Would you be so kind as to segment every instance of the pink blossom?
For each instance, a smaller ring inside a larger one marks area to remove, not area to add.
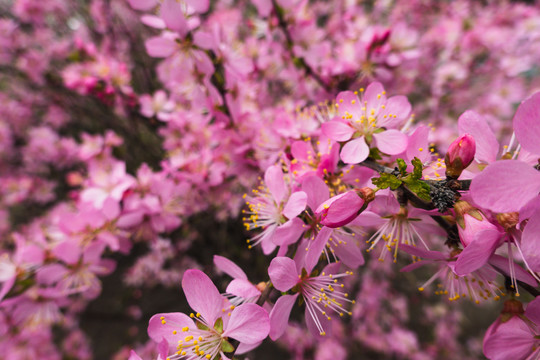
[[[158,343],[164,340],[169,344],[169,350],[175,353],[167,358],[174,359],[181,359],[185,358],[196,359],[212,359],[216,356],[227,358],[224,353],[234,351],[232,345],[228,342],[228,338],[232,338],[246,345],[256,344],[262,341],[268,334],[270,327],[267,311],[255,304],[244,304],[237,307],[227,305],[227,301],[219,293],[212,281],[202,272],[198,270],[187,270],[184,274],[182,281],[182,286],[188,302],[197,313],[189,316],[182,313],[166,313],[154,315],[150,320],[148,328],[148,333],[151,338]]]
[[[304,269],[299,273],[295,261],[286,257],[277,257],[272,260],[268,272],[273,286],[280,291],[284,292],[292,289],[297,294],[291,295],[283,295],[276,303],[270,315],[271,330],[270,335],[272,339],[277,339],[282,335],[288,322],[289,315],[295,300],[300,293],[305,303],[305,317],[308,328],[315,335],[325,335],[332,313],[342,316],[346,313],[352,314],[343,307],[347,303],[354,303],[354,300],[348,299],[348,294],[342,290],[342,286],[338,283],[338,279],[351,275],[351,272],[340,273],[336,271],[340,264],[328,264],[324,271],[319,276],[310,274],[313,268]]]

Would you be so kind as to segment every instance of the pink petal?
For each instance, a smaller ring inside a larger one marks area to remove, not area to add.
[[[240,267],[230,260],[224,257],[218,255],[214,255],[213,260],[216,267],[223,272],[235,279],[240,279],[247,280],[247,276],[243,270]]]
[[[268,269],[268,273],[274,287],[280,291],[287,291],[297,284],[299,280],[295,262],[291,259],[287,257],[277,257],[272,260],[270,265]]]
[[[63,266],[59,264],[48,264],[50,265],[45,265],[37,270],[36,278],[38,283],[47,285],[51,285],[61,280],[64,276],[68,274],[68,270]]]
[[[305,229],[305,225],[303,221],[299,218],[295,217],[284,224],[276,228],[271,240],[275,245],[282,246],[286,246],[295,243],[303,233]]]
[[[475,159],[480,162],[487,163],[491,163],[495,161],[499,150],[499,144],[494,134],[491,130],[488,124],[483,117],[474,111],[468,110],[459,117],[458,123],[459,135],[462,135],[468,133],[474,138],[476,145]]]
[[[252,2],[255,6],[256,7],[258,12],[261,17],[267,17],[270,13],[273,8],[272,1],[270,0],[252,0]]]
[[[160,17],[153,15],[142,15],[140,21],[144,24],[153,28],[159,29],[161,30],[166,28],[166,25],[164,21]]]
[[[407,159],[411,160],[415,157],[419,158],[422,162],[426,162],[431,156],[429,149],[428,137],[429,133],[429,127],[425,126],[420,126],[409,136],[408,143],[406,153]]]
[[[283,173],[280,167],[275,165],[271,166],[266,170],[264,178],[265,183],[277,204],[280,204],[287,192],[287,188],[284,180]]]
[[[521,241],[521,249],[525,258],[525,259],[533,271],[540,271],[540,240],[539,242],[540,234],[540,211],[536,211],[531,217],[528,222],[523,231]]]
[[[329,191],[328,187],[320,177],[313,175],[307,177],[303,179],[302,184],[302,189],[307,195],[307,204],[313,211],[317,209],[319,205],[325,201],[329,199]]]
[[[508,276],[512,275],[509,262],[514,260],[503,257],[494,253],[489,260],[489,264],[496,268],[499,271]],[[516,279],[534,287],[538,286],[537,282],[531,274],[526,270],[519,265],[514,263],[513,265],[514,275]]]
[[[291,153],[293,157],[293,158],[307,162],[314,158],[315,154],[315,153],[312,146],[310,142],[304,141],[296,141],[291,144]]]
[[[138,10],[144,11],[149,10],[154,7],[157,3],[157,0],[128,0],[129,3],[132,8]]]
[[[307,195],[304,191],[299,191],[292,194],[286,204],[282,213],[286,218],[291,219],[297,216],[305,210],[307,202]]]
[[[305,268],[309,274],[317,264],[321,255],[321,254],[325,247],[329,238],[332,233],[332,229],[328,227],[324,226],[319,232],[315,238],[310,244],[305,258]],[[302,252],[302,249],[297,250]]]
[[[213,324],[221,315],[221,311],[223,303],[223,298],[216,287],[207,275],[200,270],[190,269],[184,273],[182,281],[182,286],[187,300],[191,308],[202,315],[202,316],[209,324]]]
[[[164,0],[161,6],[160,14],[168,28],[179,33],[182,38],[187,34],[188,30],[188,26],[182,7],[183,5],[175,0]]]
[[[157,58],[167,57],[173,54],[178,48],[178,46],[175,41],[171,39],[159,36],[157,37],[153,37],[145,41],[145,46],[148,54],[153,57],[159,57]]]
[[[213,33],[207,32],[205,32],[201,30],[198,30],[193,36],[193,42],[198,46],[206,50],[213,50],[215,51],[218,47],[219,46]]]
[[[525,100],[521,103],[517,110],[513,120],[513,125],[516,137],[523,148],[535,154],[540,155],[540,128],[539,124],[540,120],[540,92],[537,92]]]
[[[485,265],[490,257],[499,245],[501,237],[501,233],[495,229],[484,229],[476,234],[474,239],[460,254],[457,259],[455,266],[455,273],[459,276],[467,275]]]
[[[394,129],[400,126],[407,120],[411,112],[412,107],[408,100],[405,96],[400,95],[398,96],[394,96],[388,99],[385,105],[385,108],[377,118],[377,127],[384,127],[387,129]],[[385,114],[387,117],[383,118]],[[396,114],[396,117],[392,116]]]
[[[523,320],[516,316],[512,316],[507,322],[500,324],[493,334],[484,340],[484,347],[483,345],[484,354],[491,360],[525,359],[532,351],[535,340],[531,331],[527,326]]]
[[[392,130],[387,130],[381,133],[373,134],[373,136],[376,141],[376,147],[385,154],[394,155],[400,154],[406,150],[408,142],[407,136],[403,133],[397,130],[391,129]]]
[[[364,264],[364,260],[361,249],[357,243],[358,240],[351,236],[346,237],[340,234],[336,234],[336,231],[332,236],[342,241],[340,245],[339,242],[332,244],[332,249],[339,260],[346,266],[353,269]]]
[[[270,329],[270,321],[267,311],[258,305],[250,303],[246,303],[235,308],[232,312],[223,336],[234,338],[242,343],[251,344],[259,342],[268,336]]]
[[[473,179],[470,189],[471,196],[475,203],[480,206],[496,212],[515,212],[520,210],[529,201],[538,195],[540,191],[540,172],[531,167],[527,164],[516,160],[502,160],[491,164]]]
[[[142,358],[133,350],[130,351],[130,355],[128,359],[129,360],[142,360]]]
[[[338,113],[342,116],[352,115],[352,120],[359,120],[364,113],[362,110],[363,105],[360,101],[357,95],[350,91],[345,91],[337,94],[336,102],[339,106],[337,107]],[[331,138],[328,134],[327,136]]]
[[[209,0],[185,0],[188,5],[197,13],[203,13],[207,11],[209,7]]]
[[[447,255],[444,254],[438,251],[432,251],[404,244],[400,244],[400,245],[399,249],[402,250],[411,255],[417,256],[419,258],[433,260],[443,260],[447,259]]]
[[[243,279],[233,279],[227,287],[226,292],[246,299],[258,298],[261,293],[252,283],[247,280]]]
[[[355,131],[352,127],[342,122],[338,121],[331,121],[321,124],[321,130],[323,134],[332,140],[337,141],[347,141],[351,138]]]
[[[525,312],[525,316],[536,324],[536,325],[540,325],[540,297],[536,297],[535,299],[528,304],[526,309]]]
[[[288,322],[292,308],[299,294],[298,293],[294,295],[282,295],[276,302],[270,314],[270,330],[269,334],[270,338],[274,341],[280,338],[283,334],[287,328]]]
[[[67,264],[72,265],[76,263],[80,260],[82,249],[76,241],[72,240],[66,240],[55,247],[52,252],[57,258],[61,260]]]
[[[375,82],[368,85],[365,91],[363,98],[365,103],[367,103],[366,108],[366,113],[370,115],[373,109],[374,111],[374,116],[377,116],[381,111],[381,105],[383,105],[387,102],[386,97],[383,93],[384,93],[384,88],[381,83]]]
[[[356,164],[361,162],[365,160],[369,155],[369,148],[365,141],[363,136],[346,143],[343,147],[340,154],[341,159],[347,164]]]
[[[159,343],[164,339],[173,346],[177,344],[179,340],[183,340],[183,335],[182,328],[187,327],[191,329],[196,327],[194,323],[190,317],[182,313],[159,313],[150,318],[148,329],[148,334],[151,339]],[[174,335],[173,330],[178,333]]]

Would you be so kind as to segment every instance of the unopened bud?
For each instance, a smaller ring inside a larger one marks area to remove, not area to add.
[[[449,147],[445,156],[446,172],[446,177],[457,179],[461,175],[462,171],[470,165],[474,158],[476,147],[474,138],[469,134],[463,134],[454,141]]]
[[[497,229],[496,225],[493,224],[487,220],[482,212],[465,201],[457,201],[454,206],[456,221],[461,242],[464,247],[468,246],[475,238],[476,235],[481,231],[487,229]]]
[[[348,191],[342,194],[332,197],[320,205],[315,212],[321,219],[320,223],[325,226],[332,228],[335,228],[343,226],[349,223],[353,220],[366,208],[368,203],[374,199],[374,191],[369,188],[362,188]]]

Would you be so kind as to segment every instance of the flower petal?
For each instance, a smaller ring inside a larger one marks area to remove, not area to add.
[[[297,216],[303,211],[305,210],[307,202],[307,194],[302,191],[297,191],[290,196],[283,210],[282,214],[289,219],[295,218]]]
[[[540,128],[539,124],[540,120],[540,92],[537,92],[522,102],[518,108],[513,120],[513,126],[517,139],[523,148],[535,154],[540,155]]]
[[[218,255],[214,255],[213,260],[214,264],[217,268],[230,276],[235,279],[240,279],[247,280],[247,276],[243,270],[237,265],[232,261],[224,257]]]
[[[540,235],[540,210],[534,213],[529,220],[527,224],[523,230],[521,241],[521,249],[526,261],[533,271],[540,271],[540,243],[539,239]]]
[[[348,142],[344,145],[341,151],[340,156],[343,161],[348,164],[356,164],[361,162],[365,160],[369,155],[369,148],[365,141],[363,136]]]
[[[247,280],[243,279],[233,279],[227,287],[226,292],[243,298],[247,300],[252,298],[259,297],[261,293],[252,283]]]
[[[270,313],[270,330],[269,334],[270,338],[274,341],[278,339],[282,336],[286,329],[292,308],[299,294],[298,293],[294,295],[282,295],[276,302]]]
[[[536,297],[535,299],[528,304],[526,309],[525,312],[525,316],[529,319],[533,321],[536,325],[540,325],[540,297]]]
[[[160,14],[168,28],[179,33],[183,37],[187,34],[188,30],[188,25],[182,8],[183,4],[174,0],[163,0],[161,7]]]
[[[283,173],[280,167],[275,165],[271,166],[266,170],[264,178],[265,183],[277,204],[280,204],[287,192],[287,188],[284,180]]]
[[[501,237],[501,233],[496,229],[488,229],[490,228],[479,231],[476,235],[473,240],[458,256],[455,267],[455,273],[459,276],[466,275],[480,268],[485,265],[490,257],[499,245]]]
[[[400,131],[393,129],[378,133],[372,135],[376,141],[376,147],[384,153],[392,155],[396,155],[401,153],[405,151],[408,143],[408,139],[406,135]]]
[[[167,57],[173,54],[178,48],[178,46],[174,40],[167,38],[162,37],[158,35],[157,37],[153,37],[145,41],[145,46],[148,54],[153,57],[162,58]]]
[[[298,280],[299,280],[295,262],[291,259],[287,257],[277,257],[272,260],[270,265],[268,269],[268,273],[274,287],[280,291],[287,291],[297,284]]]
[[[540,172],[523,162],[515,160],[502,160],[491,164],[473,179],[470,189],[470,193],[474,202],[478,205],[495,212],[515,212],[520,210],[529,201],[538,195],[540,191]]]
[[[302,184],[302,189],[307,195],[307,204],[314,212],[318,207],[318,206],[329,198],[329,191],[328,187],[320,177],[312,175],[303,179]]]
[[[342,122],[338,121],[330,121],[322,124],[321,126],[321,130],[323,134],[332,140],[337,141],[347,141],[351,138],[354,133],[354,129],[348,125]]]
[[[495,331],[488,338],[484,340],[483,349],[485,355],[491,360],[524,359],[531,353],[536,340],[530,330],[522,319],[516,316],[512,316],[506,323],[501,323]]]
[[[400,95],[398,96],[394,96],[388,99],[383,110],[377,119],[377,127],[384,127],[387,129],[394,129],[400,126],[409,116],[411,112],[412,107],[406,96]],[[386,118],[383,116],[386,115]]]
[[[295,217],[284,224],[276,228],[276,229],[272,237],[272,241],[275,245],[282,246],[286,246],[295,243],[303,233],[305,229],[305,225],[303,221],[299,218]]]
[[[212,326],[219,316],[220,316],[224,298],[220,294],[218,290],[209,277],[202,271],[194,269],[189,269],[184,273],[182,281],[182,286],[187,300],[191,308],[202,315],[203,318]]]
[[[250,303],[246,303],[235,308],[232,312],[223,336],[234,338],[242,343],[251,344],[259,342],[268,336],[270,329],[270,321],[267,311],[258,305]]]
[[[420,126],[409,136],[408,143],[406,153],[408,161],[414,159],[414,157],[418,157],[423,163],[427,161],[431,156],[429,149],[428,134],[429,136],[429,128],[426,126]]]
[[[315,238],[310,244],[305,257],[304,264],[306,271],[310,273],[318,262],[322,252],[323,251],[332,232],[331,228],[324,226],[319,232]],[[297,250],[302,252],[302,249]]]
[[[482,116],[472,110],[468,110],[459,117],[458,124],[459,136],[468,133],[474,138],[476,145],[475,159],[480,162],[487,163],[491,163],[495,161],[499,150],[499,143],[488,124]]]
[[[175,346],[182,337],[182,328],[187,327],[191,329],[196,327],[192,319],[188,316],[182,313],[160,313],[155,315],[150,319],[148,329],[148,334],[151,339],[159,343],[164,339],[166,339],[168,343]],[[173,330],[178,333],[174,335]]]

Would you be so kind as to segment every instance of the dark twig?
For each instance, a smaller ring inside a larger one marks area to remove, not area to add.
[[[299,57],[295,56],[293,48],[294,44],[286,22],[284,17],[283,10],[279,6],[276,1],[277,0],[272,0],[272,2],[276,16],[277,16],[279,28],[283,31],[286,39],[286,47],[289,54],[293,60],[294,64],[304,69],[306,75],[313,78],[326,92],[331,93],[333,89],[321,78],[305,60],[303,57]]]

